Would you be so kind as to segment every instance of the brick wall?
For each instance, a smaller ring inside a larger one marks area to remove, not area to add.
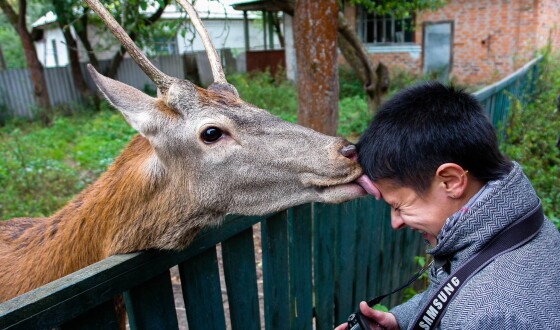
[[[556,49],[560,49],[560,1],[556,0],[539,0],[537,10],[538,20],[536,21],[537,27],[536,26],[537,46],[540,48],[545,47],[550,42],[551,46]]]
[[[397,68],[400,70],[407,71],[414,74],[420,74],[422,66],[422,58],[418,56],[414,56],[407,52],[399,52],[395,53],[380,53],[372,54],[371,57],[375,60],[374,62],[375,66],[379,60],[380,61],[390,68]]]
[[[451,76],[456,82],[477,85],[484,85],[498,80],[510,74],[534,57],[535,52],[545,46],[550,39],[553,48],[560,49],[560,0],[450,0],[444,7],[437,10],[417,13],[416,19],[415,44],[422,46],[423,23],[434,22],[452,21],[454,30],[453,36]],[[406,53],[372,53],[374,63],[381,60],[390,67],[399,67],[415,72],[422,72],[422,56],[415,58]]]

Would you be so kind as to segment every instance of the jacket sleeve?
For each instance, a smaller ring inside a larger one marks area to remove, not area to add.
[[[408,328],[416,315],[419,311],[426,291],[417,294],[410,299],[406,302],[393,308],[389,312],[394,315],[401,330],[409,329]]]

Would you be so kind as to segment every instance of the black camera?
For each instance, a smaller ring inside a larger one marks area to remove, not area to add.
[[[348,330],[369,330],[369,328],[368,323],[366,319],[360,311],[357,311],[349,316],[347,321],[348,323]]]

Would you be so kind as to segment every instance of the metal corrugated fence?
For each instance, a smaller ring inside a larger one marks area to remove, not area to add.
[[[0,71],[0,111],[6,111],[5,116],[14,117],[33,118],[35,104],[33,88],[29,70],[25,69],[11,69]],[[81,95],[74,85],[70,67],[45,68],[44,70],[47,87],[52,107],[63,104],[70,105],[81,100]],[[184,57],[195,56],[198,66],[205,65],[204,61],[208,61],[206,56],[196,56],[198,54],[189,54],[185,55],[178,55],[160,56],[150,60],[167,75],[184,79],[187,71],[185,66],[188,61]],[[155,90],[155,86],[151,81],[139,68],[132,59],[126,57],[121,64],[116,75],[116,79],[140,90]],[[87,71],[85,62],[80,68],[90,89],[97,90]],[[109,61],[100,61],[101,70],[109,66]],[[221,50],[221,53],[229,51]]]

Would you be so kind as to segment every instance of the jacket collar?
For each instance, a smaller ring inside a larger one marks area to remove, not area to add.
[[[509,174],[489,186],[487,192],[476,199],[469,209],[458,217],[451,228],[447,229],[446,233],[433,249],[426,251],[437,259],[448,259],[453,263],[457,261],[461,263],[480,250],[490,239],[507,226],[531,210],[538,202],[538,198],[528,179],[523,172],[521,166],[513,161],[513,167]]]

